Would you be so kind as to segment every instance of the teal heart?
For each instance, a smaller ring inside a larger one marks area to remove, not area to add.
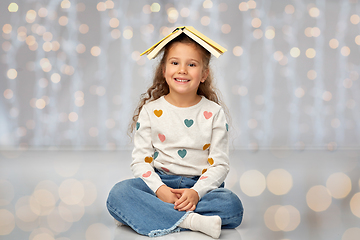
[[[158,157],[159,153],[160,152],[155,151],[154,154],[154,160]]]
[[[185,119],[184,122],[187,127],[191,127],[193,125],[194,121],[192,119],[188,120],[190,119]]]
[[[183,150],[178,150],[178,155],[182,158],[184,158],[186,156],[187,152],[184,148]]]
[[[226,124],[226,128],[227,132],[229,127],[227,123]]]
[[[138,130],[140,126],[140,123],[138,121],[136,124],[136,130]]]

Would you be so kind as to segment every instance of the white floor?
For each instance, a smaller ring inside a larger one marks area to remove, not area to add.
[[[360,150],[329,151],[311,150],[301,151],[280,150],[252,152],[244,151],[231,151],[231,170],[226,181],[226,187],[235,192],[242,200],[245,210],[244,221],[238,228],[231,230],[223,230],[220,239],[275,239],[358,240],[360,235]],[[131,159],[131,151],[0,151],[0,239],[59,240],[69,240],[148,239],[148,237],[138,235],[128,227],[116,227],[105,206],[107,195],[112,186],[117,182],[132,176],[129,166]],[[169,240],[192,239],[212,239],[202,234],[195,232],[181,232],[157,238]]]

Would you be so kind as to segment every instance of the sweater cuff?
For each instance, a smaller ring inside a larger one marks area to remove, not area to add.
[[[209,191],[203,188],[199,188],[198,186],[193,186],[191,189],[195,190],[198,194],[199,198],[199,200]]]

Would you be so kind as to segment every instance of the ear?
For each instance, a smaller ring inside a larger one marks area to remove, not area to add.
[[[204,83],[207,78],[209,74],[209,70],[207,67],[207,69],[203,71],[201,82]]]

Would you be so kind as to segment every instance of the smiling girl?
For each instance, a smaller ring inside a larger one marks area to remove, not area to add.
[[[182,33],[166,45],[160,62],[156,70],[152,85],[142,98],[133,118],[131,130],[135,131],[134,140],[133,160],[131,168],[135,177],[118,183],[111,189],[107,202],[107,206],[110,213],[118,222],[129,226],[138,233],[152,237],[180,231],[185,229],[202,232],[214,238],[219,238],[222,228],[235,228],[241,224],[243,213],[243,208],[240,200],[234,193],[224,187],[224,182],[229,170],[228,147],[228,126],[225,114],[213,85],[211,72],[209,66],[211,54],[205,49],[186,35]]]

